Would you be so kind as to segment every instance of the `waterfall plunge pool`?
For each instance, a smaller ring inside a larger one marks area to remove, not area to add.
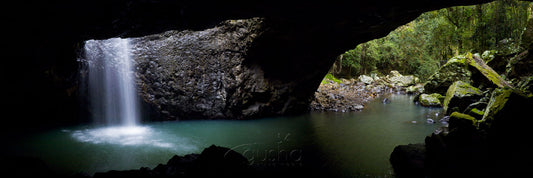
[[[202,120],[146,123],[140,126],[126,127],[100,127],[84,125],[56,129],[28,135],[8,145],[9,154],[41,158],[51,168],[59,173],[68,175],[80,172],[91,174],[102,171],[137,169],[144,167],[154,168],[159,163],[165,164],[174,155],[182,155],[199,152],[213,144],[234,149],[249,159],[251,164],[300,166],[308,160],[320,160],[320,165],[341,177],[354,177],[367,176],[393,177],[393,172],[388,158],[396,145],[412,143],[422,143],[424,138],[443,125],[439,123],[430,124],[426,123],[426,118],[438,119],[441,109],[435,108],[426,108],[412,104],[412,97],[407,95],[390,95],[391,104],[383,104],[377,99],[369,103],[363,111],[351,113],[315,113],[294,117],[283,117],[241,121],[233,120]]]

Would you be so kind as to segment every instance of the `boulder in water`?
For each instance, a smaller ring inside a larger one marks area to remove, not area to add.
[[[435,122],[433,119],[429,118],[425,121],[427,122],[425,123],[432,124]]]
[[[419,101],[422,106],[431,107],[441,107],[441,103],[440,99],[443,97],[441,95],[437,93],[434,93],[430,95],[426,94],[424,94],[420,95],[419,100]]]

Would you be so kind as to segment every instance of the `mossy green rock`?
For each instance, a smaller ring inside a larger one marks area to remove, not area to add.
[[[449,129],[452,130],[456,129],[467,130],[471,130],[476,128],[476,126],[477,120],[473,117],[467,114],[465,114],[457,112],[453,112],[450,116],[449,125]]]
[[[431,107],[441,107],[441,98],[443,98],[442,95],[441,95],[437,93],[434,93],[430,95],[426,94],[424,94],[420,95],[419,100],[419,101],[422,106]]]
[[[451,85],[447,91],[446,96],[443,102],[443,108],[445,112],[450,113],[450,108],[454,108],[456,107],[461,111],[465,110],[471,103],[475,102],[481,98],[482,96],[482,91],[477,88],[474,87],[467,83],[460,81],[456,81]]]
[[[448,88],[451,85],[456,81],[462,81],[467,83],[471,83],[471,77],[472,73],[468,69],[468,64],[464,55],[460,55],[452,58],[444,65],[440,68],[438,72],[429,77],[428,81],[424,84],[424,92],[429,93],[438,93],[442,95],[445,95]]]
[[[477,77],[479,78],[474,77],[473,80],[480,84],[477,85],[493,86],[496,86],[501,88],[504,87],[508,87],[512,88],[512,86],[506,81],[495,71],[490,67],[480,58],[476,56],[472,56],[469,52],[466,56],[466,61],[467,59],[468,64],[476,69],[475,72],[479,72],[483,77]]]
[[[470,109],[468,112],[468,115],[470,115],[477,119],[477,120],[481,120],[484,114],[484,111],[480,110],[476,108],[472,108],[474,109]]]
[[[520,91],[514,89],[506,88],[501,89],[495,89],[492,94],[484,113],[481,126],[485,128],[489,128],[496,122],[518,124],[522,124],[511,122],[514,120],[518,120],[522,118],[528,118],[531,114],[531,109],[533,105],[533,95],[524,96]]]

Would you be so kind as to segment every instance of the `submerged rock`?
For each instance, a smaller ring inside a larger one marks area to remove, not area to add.
[[[426,118],[426,123],[431,124],[433,124],[435,121],[433,119],[429,118],[427,120]]]
[[[452,113],[449,111],[462,111],[466,109],[470,104],[479,100],[482,96],[482,91],[472,86],[467,83],[461,81],[457,81],[452,84],[449,88],[443,103],[443,108],[446,113]]]

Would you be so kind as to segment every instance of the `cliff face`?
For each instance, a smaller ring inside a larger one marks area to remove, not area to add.
[[[292,111],[291,107],[306,107],[308,98],[296,98],[300,103],[293,102],[289,97],[294,95],[292,90],[294,83],[289,81],[282,81],[265,78],[264,73],[260,67],[253,64],[249,64],[247,56],[249,51],[257,37],[262,35],[264,22],[260,17],[244,20],[231,20],[225,21],[213,28],[200,31],[169,31],[164,33],[142,37],[132,39],[133,57],[136,62],[139,90],[140,94],[145,102],[149,105],[153,114],[163,119],[236,119],[285,114]]]

